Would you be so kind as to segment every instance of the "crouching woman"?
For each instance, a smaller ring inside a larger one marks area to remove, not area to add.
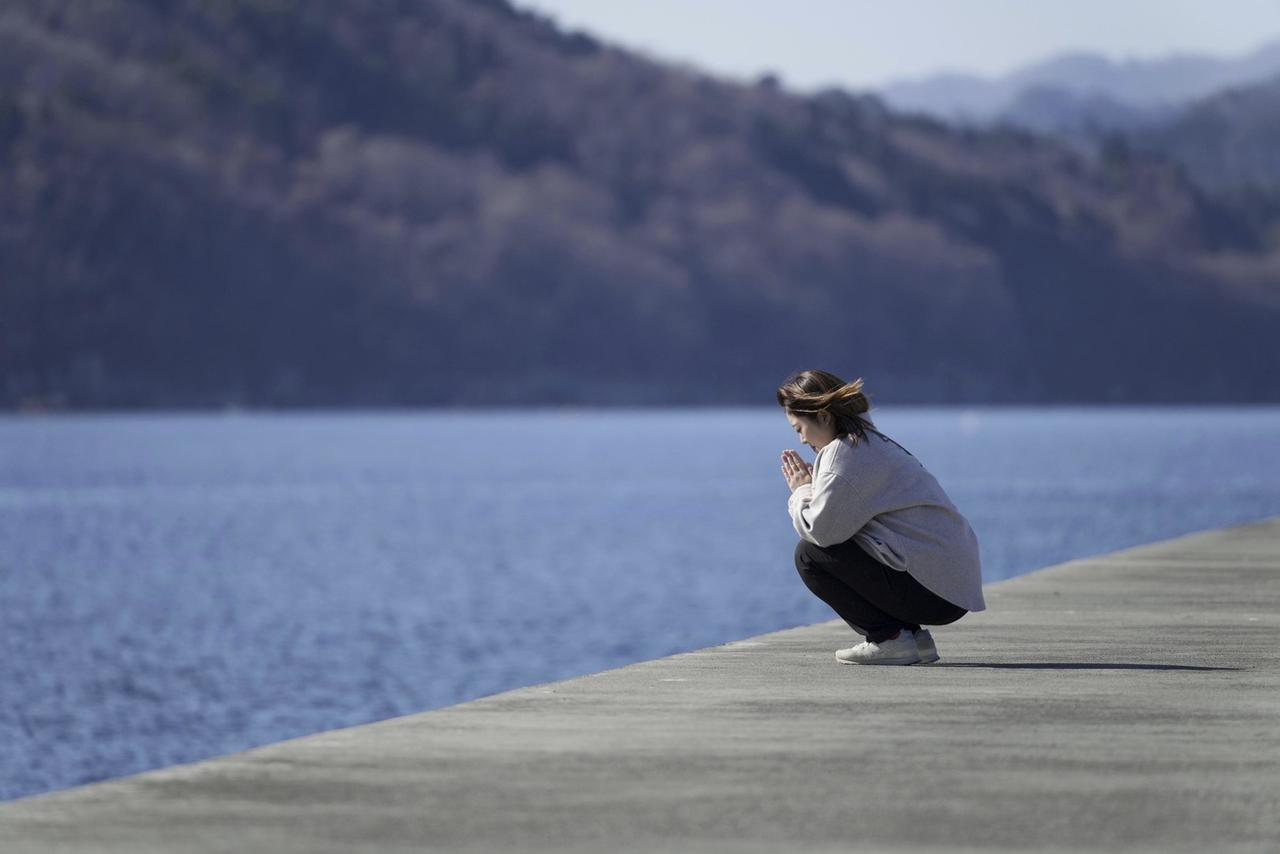
[[[781,468],[790,490],[789,511],[800,540],[795,551],[796,568],[807,587],[866,640],[836,653],[837,661],[850,664],[909,664],[937,662],[939,655],[927,625],[951,624],[970,611],[984,611],[979,548],[974,532],[931,473],[908,451],[873,426],[861,378],[849,384],[830,372],[813,370],[793,374],[776,392],[790,425],[817,454],[811,467],[794,450],[782,451]]]

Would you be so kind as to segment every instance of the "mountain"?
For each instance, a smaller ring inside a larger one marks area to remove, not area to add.
[[[1077,96],[1050,89],[1027,89],[1004,115],[1002,121],[1056,137],[1091,155],[1121,143],[1129,152],[1163,157],[1185,169],[1194,182],[1212,195],[1229,195],[1249,205],[1268,204],[1273,208],[1280,203],[1280,74],[1265,81],[1221,91],[1181,106],[1164,110],[1131,108],[1105,96]]]
[[[744,86],[642,59],[498,0],[98,0],[9,0],[0,16],[0,405],[11,408],[412,405],[770,403],[777,383],[792,370],[815,366],[866,379],[883,401],[1158,402],[1280,400],[1274,364],[1280,332],[1275,223],[1268,212],[1207,197],[1169,161],[1116,147],[1096,162],[1059,143],[1009,128],[980,131],[892,113],[879,99],[833,90],[802,98],[773,85]]]
[[[1127,133],[1169,122],[1180,111],[1172,106],[1151,107],[1135,106],[1104,93],[1078,93],[1050,86],[1034,85],[1022,90],[995,118],[999,122],[1066,139],[1095,139],[1110,133]]]
[[[1260,190],[1280,195],[1280,74],[1266,81],[1225,91],[1196,101],[1167,121],[1130,129],[1126,137],[1136,150],[1160,153],[1183,165],[1198,183],[1216,192],[1239,193]]]
[[[1059,121],[1046,118],[1046,112],[1057,102],[1067,112],[1062,122],[1069,126],[1081,123],[1080,114],[1092,105],[1101,109],[1087,117],[1086,122],[1101,123],[1120,109],[1122,126],[1132,126],[1146,112],[1159,119],[1178,106],[1220,90],[1254,82],[1280,73],[1280,41],[1271,42],[1240,58],[1221,58],[1192,54],[1179,54],[1160,59],[1115,61],[1087,52],[1068,53],[1025,66],[997,78],[947,73],[888,83],[878,93],[895,109],[929,114],[949,121],[983,124],[1002,119],[1017,124],[1028,111],[1028,99],[1035,105],[1036,122],[1025,125],[1042,129],[1059,127]]]

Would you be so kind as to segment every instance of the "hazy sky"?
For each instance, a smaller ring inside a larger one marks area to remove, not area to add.
[[[567,29],[584,29],[604,39],[666,60],[685,61],[722,75],[750,79],[767,70],[779,72],[788,88],[807,91],[833,82],[849,88],[869,88],[888,80],[952,69],[994,76],[1025,63],[1067,50],[1088,49],[1118,59],[1159,57],[1175,52],[1199,52],[1224,55],[1239,55],[1280,37],[1280,0],[789,0],[515,0],[516,4],[549,15]]]

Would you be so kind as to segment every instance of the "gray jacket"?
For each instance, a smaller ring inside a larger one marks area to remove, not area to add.
[[[979,545],[973,530],[931,473],[911,454],[879,431],[867,430],[866,439],[855,445],[850,437],[843,434],[818,451],[811,484],[802,484],[792,492],[788,505],[793,524],[800,537],[821,547],[854,539],[868,554],[893,569],[906,571],[922,585],[943,598],[970,611],[984,610]]]

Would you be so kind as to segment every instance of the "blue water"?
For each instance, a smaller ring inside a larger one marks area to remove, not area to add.
[[[13,798],[467,700],[486,694],[834,617],[796,578],[779,451],[800,446],[779,409],[47,416],[0,417],[0,798]],[[979,534],[988,582],[1062,561],[1207,528],[1280,514],[1280,409],[900,409],[877,410],[877,423],[933,471]]]

